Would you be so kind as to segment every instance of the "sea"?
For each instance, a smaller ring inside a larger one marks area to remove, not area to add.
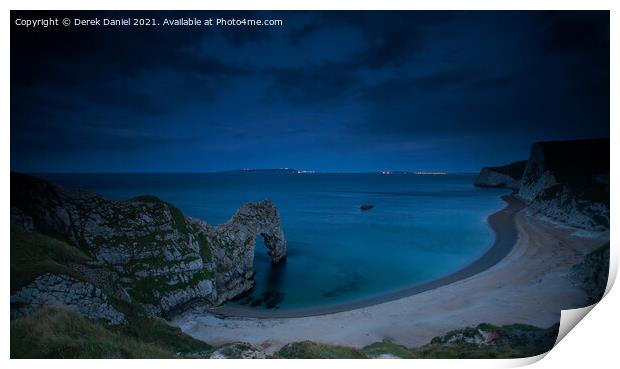
[[[155,195],[175,205],[189,216],[199,218],[213,225],[225,223],[243,203],[269,198],[279,208],[288,248],[288,257],[284,264],[273,266],[260,236],[254,253],[255,286],[248,294],[226,304],[251,309],[270,309],[289,310],[324,308],[366,299],[431,281],[457,271],[476,260],[492,246],[495,236],[487,221],[488,216],[504,207],[505,203],[500,198],[507,190],[478,188],[473,186],[476,174],[452,174],[440,175],[361,173],[306,173],[271,171],[240,171],[215,173],[43,174],[37,175],[69,188],[82,188],[101,194],[107,198],[120,200],[146,194]],[[365,211],[360,209],[361,204],[373,204],[373,208]]]

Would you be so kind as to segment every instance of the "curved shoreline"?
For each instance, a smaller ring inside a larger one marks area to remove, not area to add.
[[[417,294],[370,306],[331,314],[293,318],[245,318],[221,317],[196,309],[175,317],[170,323],[195,338],[213,345],[220,345],[242,341],[253,345],[269,355],[291,342],[310,341],[361,348],[386,339],[407,347],[419,347],[455,329],[487,323],[499,326],[520,323],[541,327],[547,327],[560,321],[562,310],[583,307],[589,304],[586,292],[567,278],[573,266],[583,261],[583,256],[610,241],[608,235],[594,237],[579,233],[578,229],[558,226],[538,217],[526,207],[513,216],[518,235],[517,241],[507,256],[490,268],[465,279]]]
[[[463,268],[457,271],[440,278],[395,291],[383,293],[377,296],[329,306],[305,309],[275,310],[263,310],[253,309],[237,306],[223,306],[212,308],[205,307],[201,309],[205,312],[223,318],[260,318],[265,319],[274,318],[295,318],[317,316],[342,312],[366,307],[400,299],[444,286],[470,277],[480,273],[492,267],[508,255],[516,243],[518,236],[515,220],[515,214],[525,207],[524,203],[512,195],[504,195],[500,197],[508,204],[504,208],[488,216],[487,220],[495,235],[495,240],[493,244],[482,256]]]

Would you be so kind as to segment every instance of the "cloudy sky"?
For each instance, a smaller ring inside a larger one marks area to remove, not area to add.
[[[481,166],[499,164],[526,158],[533,141],[601,137],[609,137],[609,12],[286,12],[96,13],[12,13],[12,18],[118,16],[228,18],[283,19],[283,27],[209,27],[87,28],[63,27],[28,29],[11,25],[11,170],[29,172],[193,172],[251,168],[289,167],[326,171],[419,170],[477,171]]]

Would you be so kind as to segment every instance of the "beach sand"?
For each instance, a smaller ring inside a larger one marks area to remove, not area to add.
[[[415,287],[363,303],[371,305],[333,313],[320,312],[315,316],[267,318],[241,317],[224,317],[212,313],[213,309],[193,308],[173,318],[171,324],[179,326],[185,333],[214,345],[242,341],[255,345],[270,354],[288,343],[307,340],[326,343],[360,347],[385,339],[410,347],[424,345],[433,338],[452,330],[485,322],[499,325],[517,323],[546,327],[559,321],[561,310],[584,306],[587,298],[582,290],[573,286],[567,278],[571,267],[580,261],[585,254],[608,241],[600,239],[577,236],[575,230],[554,225],[532,215],[530,210],[507,198],[508,206],[503,210],[489,217],[489,222],[496,231],[497,242],[481,260],[420,292]],[[510,235],[511,228],[516,232],[516,237]],[[508,247],[502,239],[510,241]],[[223,310],[227,315],[235,312]]]

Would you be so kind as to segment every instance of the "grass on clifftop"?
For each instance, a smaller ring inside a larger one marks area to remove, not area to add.
[[[367,358],[367,356],[360,350],[350,347],[326,344],[309,341],[302,341],[304,342],[299,342],[288,344],[274,354],[274,358],[280,358],[313,359],[318,358],[327,359],[350,358]]]
[[[160,320],[148,316],[142,307],[135,303],[129,303],[110,297],[110,303],[127,317],[128,324],[113,328],[90,321],[74,311],[62,307],[44,308],[25,318],[17,319],[11,323],[11,357],[44,358],[151,358],[176,357],[176,354],[198,356],[212,351],[212,347],[183,333],[179,328],[171,326]],[[82,263],[92,261],[86,254],[77,248],[66,243],[38,233],[26,231],[19,226],[11,225],[10,253],[11,271],[11,290],[14,291],[26,285],[38,276],[48,273],[65,274],[81,280],[82,276],[64,264],[70,262]]]
[[[17,225],[11,225],[10,234],[10,269],[11,291],[14,291],[29,283],[38,276],[47,273],[59,273],[66,274],[81,279],[72,269],[63,264],[69,262],[73,262],[82,263],[90,261],[90,258],[83,252],[77,248],[59,240],[34,232],[30,232]]]
[[[369,357],[379,357],[382,355],[388,355],[398,357],[396,358],[411,359],[416,358],[416,356],[412,350],[404,346],[396,344],[389,340],[382,340],[384,341],[374,343],[370,345],[363,348],[363,352]]]
[[[213,350],[209,345],[183,334],[179,328],[173,327],[155,319],[133,320],[128,325],[117,328],[111,328],[84,318],[78,313],[63,307],[47,307],[39,310],[27,317],[18,319],[12,322],[10,335],[11,345],[11,358],[151,358],[208,357]]]
[[[546,352],[552,348],[557,336],[558,324],[546,329],[522,324],[505,325],[500,327],[484,323],[474,327],[468,327],[450,332],[443,336],[434,338],[429,344],[415,348],[409,348],[386,340],[374,343],[361,349],[306,341],[293,343],[287,345],[273,355],[273,358],[301,358],[314,359],[337,358],[376,358],[384,356],[408,359],[437,358],[520,358],[533,356]],[[485,331],[488,335],[496,337],[494,341],[480,344],[470,341],[477,337],[481,338],[480,331]]]
[[[44,308],[27,317],[12,322],[10,335],[11,343],[11,358],[169,358],[173,357],[173,353],[155,345],[144,343],[119,333],[111,331],[96,323],[91,322],[77,313],[65,308]]]
[[[193,338],[182,332],[180,328],[169,325],[164,322],[154,318],[146,318],[142,319],[131,319],[128,324],[118,328],[118,332],[125,336],[135,339],[142,343],[156,346],[168,351],[182,355],[190,355],[197,356],[210,354],[214,350],[211,346],[204,342]]]

